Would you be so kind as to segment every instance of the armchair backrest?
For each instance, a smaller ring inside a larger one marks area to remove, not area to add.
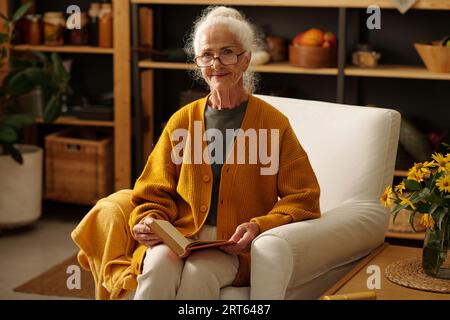
[[[378,199],[386,186],[392,183],[398,144],[401,116],[398,111],[382,108],[354,106],[316,101],[258,95],[257,96],[266,101],[287,116],[301,144],[307,153],[317,177],[321,188],[321,197],[320,201],[322,213],[349,200],[371,200]]]

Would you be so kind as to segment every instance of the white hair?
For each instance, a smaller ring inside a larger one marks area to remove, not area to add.
[[[198,53],[200,49],[199,47],[200,35],[210,28],[217,25],[223,25],[227,27],[231,33],[235,35],[238,42],[242,45],[243,49],[250,53],[261,47],[262,41],[254,26],[249,22],[241,12],[233,8],[222,6],[208,6],[202,13],[198,19],[194,22],[192,30],[186,42],[185,49],[191,58],[194,58]],[[257,78],[253,72],[247,70],[244,74],[244,87],[252,94],[256,88]],[[192,73],[193,78],[200,81],[204,80],[199,69],[195,68]]]

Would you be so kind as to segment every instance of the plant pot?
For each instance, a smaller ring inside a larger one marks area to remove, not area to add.
[[[14,228],[24,226],[32,223],[40,218],[42,201],[43,151],[41,148],[31,145],[17,145],[16,147],[21,151],[23,158],[23,163],[22,165],[14,161],[10,155],[0,155],[0,219],[0,228]]]
[[[450,253],[449,249],[450,245],[450,220],[447,213],[447,217],[444,218],[442,222],[442,226],[439,231],[436,226],[435,230],[427,229],[423,247],[422,266],[426,274],[433,277],[446,279],[450,279]]]

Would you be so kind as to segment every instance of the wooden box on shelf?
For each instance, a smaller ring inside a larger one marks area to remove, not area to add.
[[[450,73],[450,47],[441,45],[438,41],[434,41],[431,43],[415,43],[414,45],[421,58],[428,70],[432,72],[445,73]]]
[[[45,199],[88,205],[95,204],[97,200],[113,192],[113,143],[109,133],[106,131],[90,128],[68,128],[46,136],[45,139],[45,167],[46,171],[45,178]]]
[[[291,65],[299,67],[308,68],[319,68],[336,67],[337,63],[337,49],[331,47],[327,48],[308,46],[301,46],[289,45],[289,61]]]

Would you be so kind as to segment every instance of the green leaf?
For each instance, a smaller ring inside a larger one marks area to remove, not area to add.
[[[24,71],[24,72],[35,85],[44,86],[48,84],[51,81],[49,73],[45,70],[41,68],[33,67],[34,68],[29,68]]]
[[[30,50],[32,51],[28,51],[36,57],[44,64],[48,64],[48,60],[47,56],[43,53],[38,51]]]
[[[429,213],[430,211],[431,205],[427,203],[424,203],[420,202],[416,204],[417,211],[421,213]]]
[[[19,95],[27,92],[33,89],[34,85],[32,81],[29,78],[24,72],[20,72],[11,77],[11,78],[8,82],[7,86],[7,90],[10,95]]]
[[[23,164],[23,158],[21,152],[11,144],[5,144],[4,147],[6,154],[10,154],[14,160],[20,164]]]
[[[33,2],[29,2],[24,4],[13,14],[13,16],[12,20],[14,21],[18,21],[28,10],[31,7],[32,3]]]
[[[445,216],[446,216],[446,212],[444,208],[442,207],[435,211],[433,217],[434,218],[438,229],[440,230],[442,227],[442,222]]]
[[[14,143],[18,140],[18,136],[15,130],[12,128],[8,126],[2,125],[0,125],[0,143],[3,144],[10,144]]]
[[[438,204],[438,205],[442,203],[442,198],[434,192],[430,193],[426,198],[430,203],[434,203]]]
[[[450,151],[450,144],[444,142],[440,143],[446,148],[449,153]]]
[[[63,63],[60,57],[57,53],[52,53],[51,56],[52,63],[54,74],[55,72],[55,81],[58,82],[67,82],[69,78],[69,75],[63,64]]]
[[[416,211],[414,211],[410,214],[409,218],[409,222],[414,232],[418,232],[417,231],[415,228],[414,224],[414,220],[416,213]]]
[[[60,115],[61,114],[61,110],[57,96],[53,95],[50,99],[46,105],[44,109],[44,113],[43,118],[44,116],[44,122],[50,123],[57,119]]]
[[[407,179],[405,182],[405,184],[406,188],[410,191],[417,191],[421,190],[421,184],[418,182],[413,180]]]
[[[2,126],[3,125],[7,126],[17,131],[25,127],[30,125],[34,122],[32,118],[30,116],[22,114],[13,114],[15,115],[10,115],[5,118],[2,122]]]
[[[16,70],[22,70],[27,68],[32,67],[35,65],[30,59],[28,59],[13,55],[10,56],[11,62]]]

